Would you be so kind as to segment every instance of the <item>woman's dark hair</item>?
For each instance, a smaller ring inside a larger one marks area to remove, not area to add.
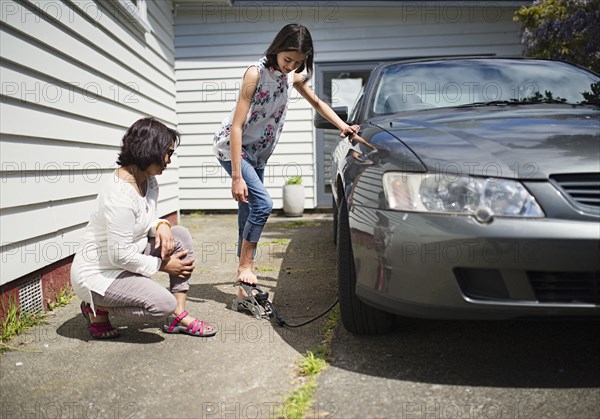
[[[313,72],[313,62],[314,52],[311,34],[305,26],[300,24],[288,24],[281,29],[265,53],[267,60],[266,65],[269,67],[277,68],[277,53],[284,51],[295,51],[304,54],[305,58],[304,63],[295,71],[300,72],[306,69],[307,73],[302,83],[306,83],[312,76]]]
[[[153,118],[149,117],[140,119],[133,124],[123,136],[121,150],[118,157],[117,164],[123,166],[135,165],[141,170],[145,170],[152,164],[157,164],[163,168],[165,164],[164,162],[165,156],[173,145],[178,146],[180,142],[180,134],[175,130],[167,127],[163,124]]]

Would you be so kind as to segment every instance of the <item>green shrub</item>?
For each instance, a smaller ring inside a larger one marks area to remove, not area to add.
[[[600,74],[600,18],[600,0],[537,0],[529,7],[522,6],[514,15],[514,20],[522,22],[522,41],[525,45],[527,55],[532,57],[556,59],[573,62]]]

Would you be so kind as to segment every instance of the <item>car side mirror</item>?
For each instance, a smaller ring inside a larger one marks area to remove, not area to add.
[[[314,117],[313,123],[316,128],[327,129],[338,129],[336,127],[318,113],[316,113]],[[338,116],[341,120],[346,122],[348,118],[348,106],[343,106],[341,107],[332,107],[333,110]]]

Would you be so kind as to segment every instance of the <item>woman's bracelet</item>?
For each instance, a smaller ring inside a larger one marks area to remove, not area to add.
[[[162,220],[158,222],[156,226],[156,230],[158,230],[159,227],[163,224],[167,225],[170,229],[171,228],[171,224],[167,221],[166,220]]]

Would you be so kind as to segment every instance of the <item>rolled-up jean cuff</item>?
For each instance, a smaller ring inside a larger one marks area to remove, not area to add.
[[[259,242],[264,226],[265,225],[257,225],[250,222],[246,222],[243,233],[243,239],[251,243],[255,243]]]

